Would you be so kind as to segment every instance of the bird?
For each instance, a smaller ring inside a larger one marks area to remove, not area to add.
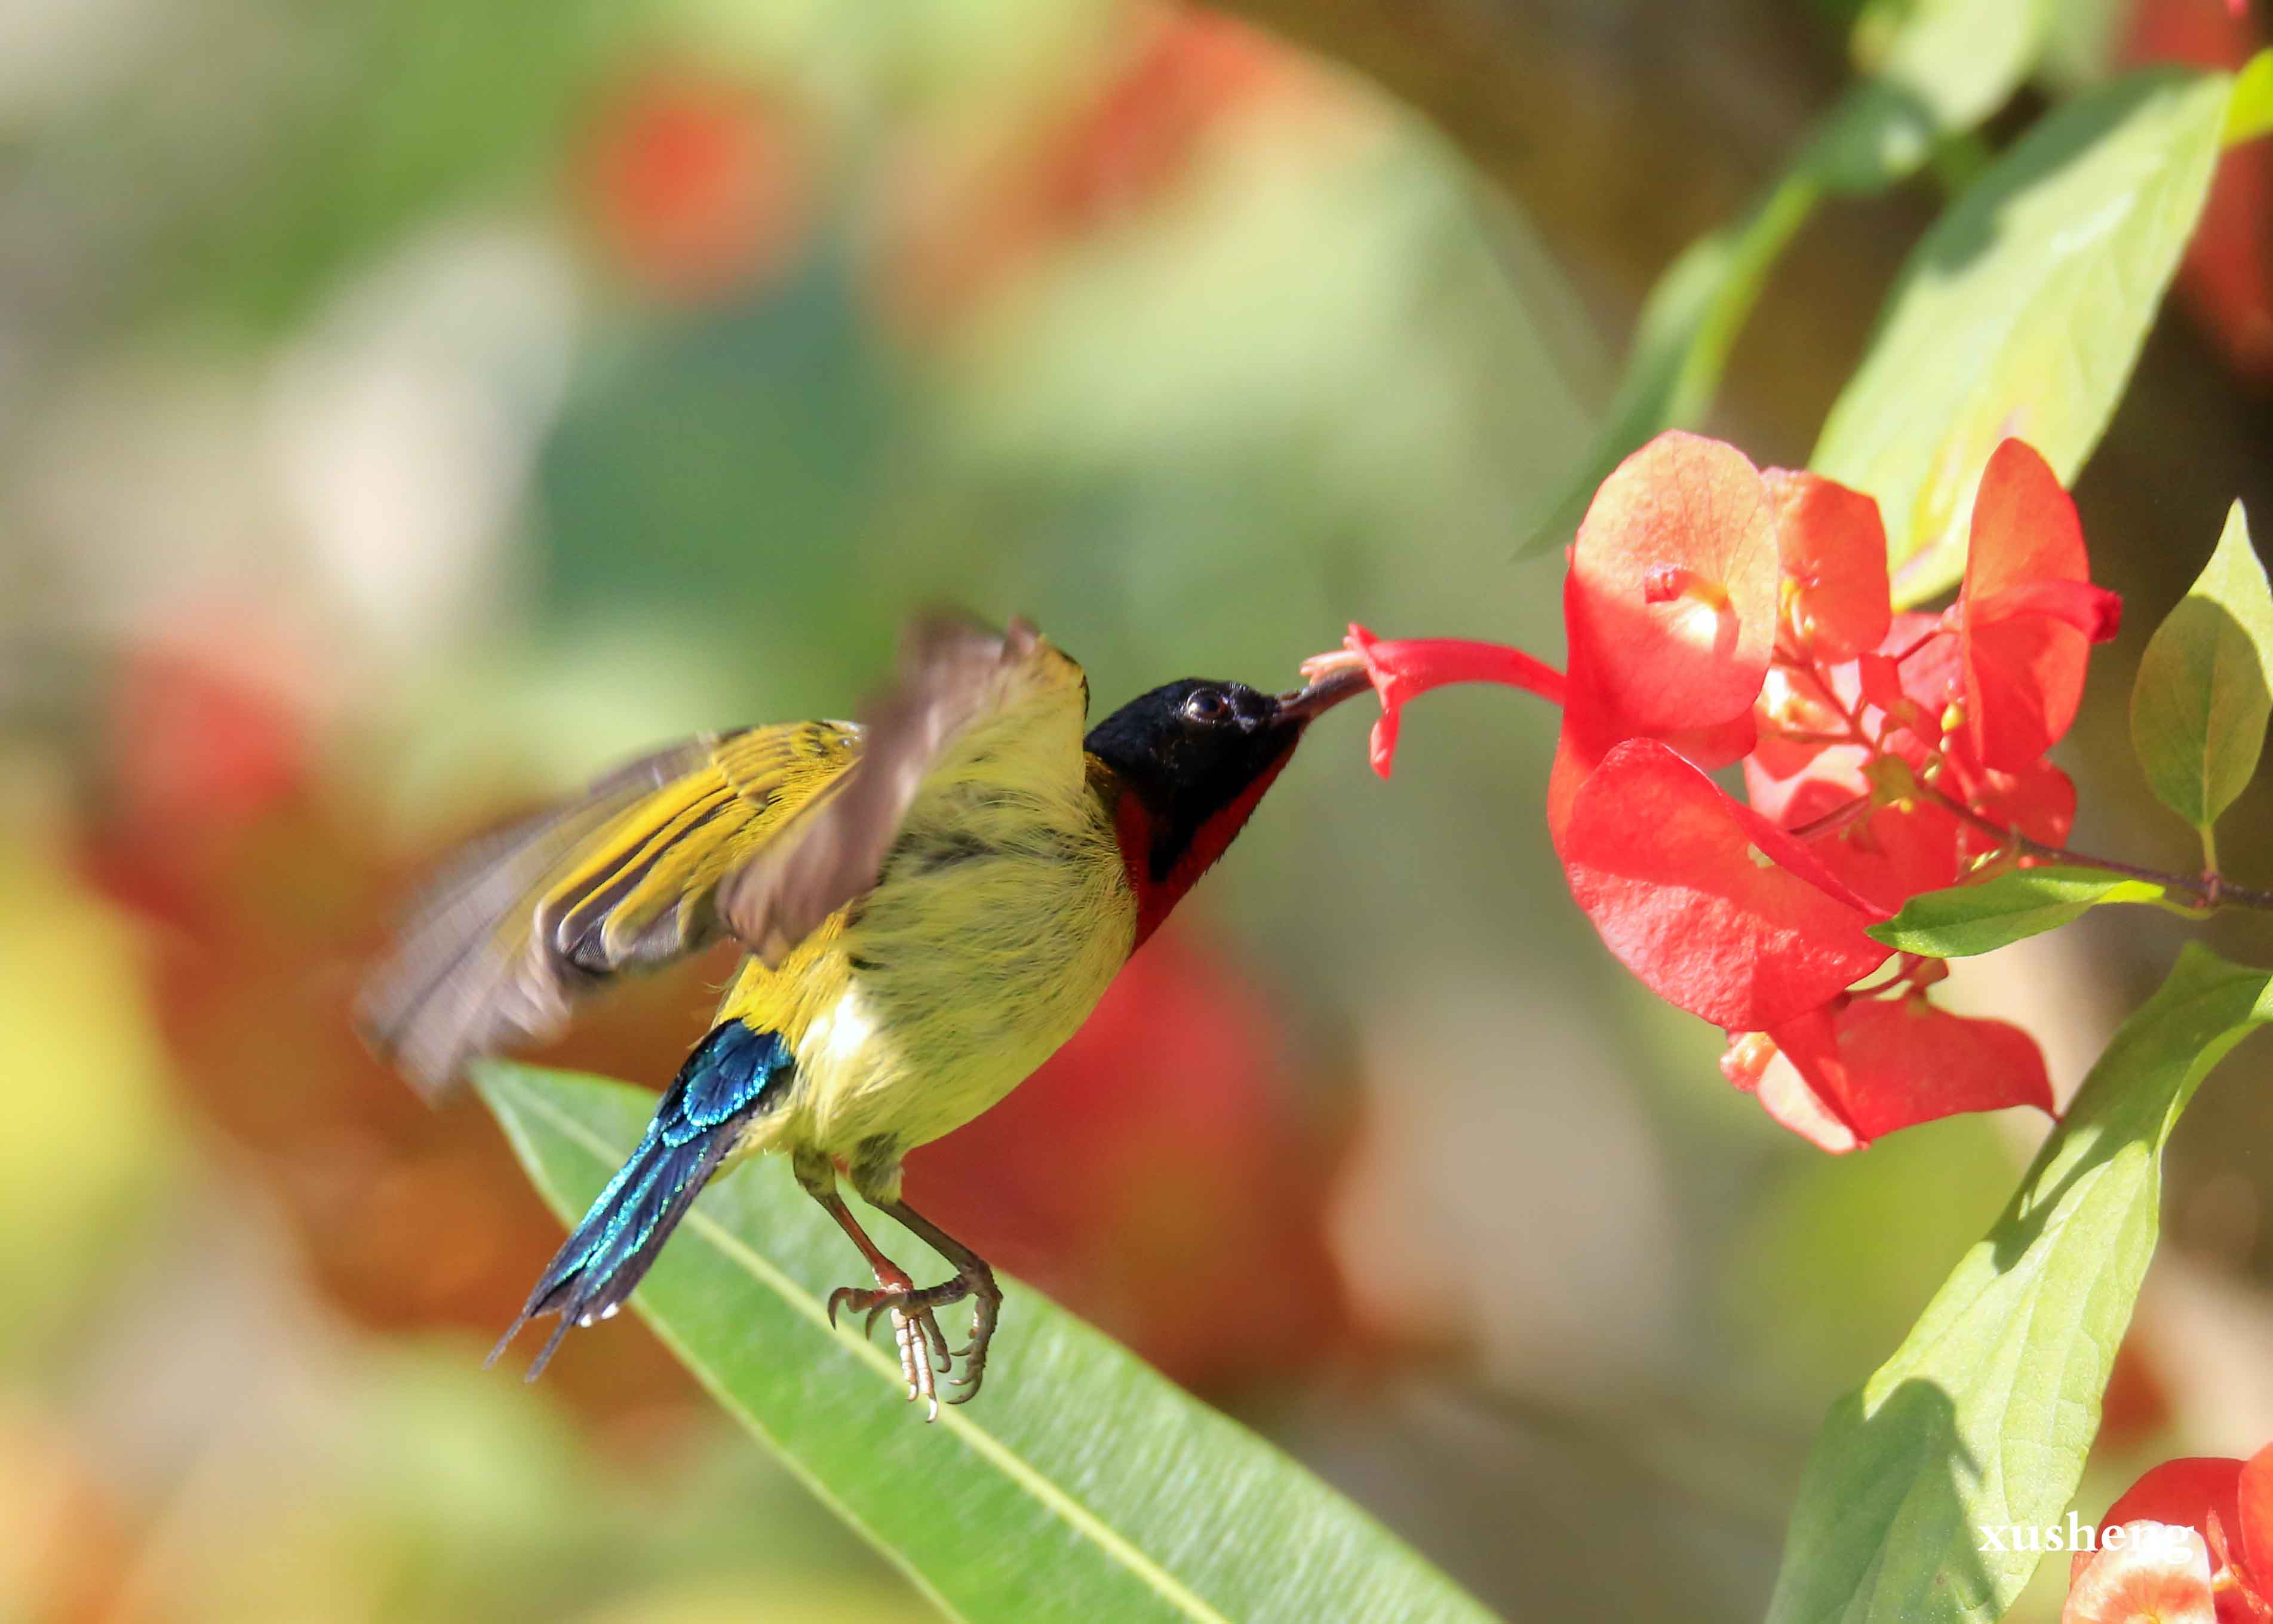
[[[1237,837],[1317,717],[1369,686],[1363,671],[1334,668],[1277,695],[1233,681],[1189,677],[1144,692],[1086,730],[1089,685],[1081,665],[1023,619],[998,632],[960,614],[932,611],[908,624],[892,675],[850,721],[814,721],[703,733],[617,768],[576,795],[473,843],[431,883],[357,1001],[364,1038],[431,1099],[446,1095],[477,1056],[557,1035],[578,1004],[626,974],[656,967],[731,937],[745,950],[709,1027],[663,1094],[642,1137],[555,1254],[489,1357],[493,1363],[532,1319],[558,1317],[527,1378],[539,1376],[567,1333],[615,1315],[709,1180],[760,1153],[776,1153],[856,1247],[874,1283],[834,1290],[827,1312],[889,1318],[908,1396],[937,1418],[942,1375],[952,1404],[979,1393],[1003,1297],[988,1263],[908,1205],[901,1159],[1004,1098],[1080,1026],[1118,972]],[[873,1242],[840,1191],[839,1168],[853,1192],[939,1253],[953,1274],[924,1287]],[[967,1300],[972,1319],[966,1345],[951,1350],[936,1316]]]

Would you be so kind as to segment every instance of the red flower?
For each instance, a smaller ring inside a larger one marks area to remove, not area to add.
[[[2229,147],[2220,160],[2202,215],[2188,240],[2178,289],[2235,369],[2260,385],[2273,378],[2273,234],[2266,229],[2273,215],[2273,147],[2261,140]],[[2129,9],[2127,35],[2118,42],[2123,65],[2175,61],[2228,72],[2241,69],[2269,41],[2266,27],[2253,17],[2245,0],[2141,0]]]
[[[1545,815],[1573,895],[1614,955],[1656,993],[1736,1034],[1723,1070],[1788,1126],[1827,1149],[1848,1150],[1894,1129],[1956,1112],[2052,1103],[2041,1057],[2018,1028],[1935,1011],[1924,994],[1944,973],[1938,962],[1904,956],[1891,976],[1860,992],[1849,989],[1892,957],[1864,929],[1986,860],[2022,861],[2017,836],[2057,846],[2074,815],[2074,786],[2041,756],[2074,718],[2090,644],[2114,634],[2120,605],[2090,582],[2075,509],[2038,455],[2009,440],[1992,456],[1977,497],[1969,568],[1958,603],[1943,616],[1891,613],[1884,532],[1872,499],[1816,475],[1755,467],[1730,447],[1675,432],[1636,451],[1602,484],[1579,529],[1564,586],[1568,677],[1511,648],[1452,640],[1379,641],[1354,626],[1344,651],[1308,663],[1307,671],[1362,664],[1384,705],[1374,734],[1374,766],[1388,774],[1401,706],[1434,686],[1473,680],[1517,686],[1564,706]],[[1742,760],[1751,806],[1727,796],[1705,771]]]
[[[646,72],[613,91],[594,117],[579,155],[579,191],[603,246],[627,275],[655,293],[694,302],[730,297],[786,267],[803,231],[802,172],[791,123],[756,86],[699,68],[665,66]]]
[[[2148,1471],[2107,1510],[2100,1527],[2126,1530],[2122,1545],[2077,1553],[2071,1560],[2071,1590],[2062,1624],[2120,1624],[2142,1614],[2140,1598],[2153,1594],[2165,1611],[2144,1616],[2193,1620],[2220,1624],[2261,1624],[2273,1618],[2273,1445],[2248,1460],[2201,1457],[2169,1461]]]
[[[1327,1215],[1347,1127],[1336,1093],[1297,1071],[1268,992],[1236,962],[1172,925],[1132,959],[1084,1026],[1023,1086],[973,1123],[911,1154],[906,1169],[910,1199],[951,1232],[1130,1344],[1148,1361],[1184,1384],[1221,1395],[1351,1353],[1360,1335],[1328,1240]]]
[[[1957,605],[1951,614],[1962,649],[1965,719],[1977,759],[1986,768],[2007,771],[2026,768],[2068,730],[2080,702],[2090,644],[2112,638],[2119,624],[2119,599],[2090,583],[2082,535],[2073,502],[2041,456],[2021,440],[2007,440],[1990,457],[1973,509],[1966,572]]]
[[[1121,9],[1119,34],[1106,43],[1096,81],[1074,106],[1039,106],[973,156],[968,139],[941,140],[938,131],[919,124],[893,161],[896,170],[881,232],[889,312],[920,337],[957,323],[1057,252],[1162,204],[1204,169],[1210,154],[1257,114],[1285,115],[1319,103],[1332,113],[1316,77],[1295,50],[1259,29],[1210,11],[1178,7]]]

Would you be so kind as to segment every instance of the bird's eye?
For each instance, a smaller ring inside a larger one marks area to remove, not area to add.
[[[1228,697],[1220,690],[1213,688],[1201,688],[1190,695],[1184,703],[1183,713],[1189,719],[1204,724],[1213,724],[1222,721],[1231,713],[1232,706]]]

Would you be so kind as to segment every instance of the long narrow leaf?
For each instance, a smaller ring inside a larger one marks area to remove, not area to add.
[[[1114,1343],[1032,1292],[1006,1281],[1009,1296],[983,1395],[928,1426],[908,1402],[888,1350],[829,1327],[823,1305],[832,1287],[860,1281],[857,1254],[781,1167],[761,1163],[731,1176],[703,1195],[634,1300],[635,1305],[714,1395],[952,1616],[971,1620],[1484,1620],[1491,1615],[1366,1515],[1271,1445],[1180,1390]],[[581,1213],[640,1135],[654,1097],[619,1083],[495,1064],[481,1075],[482,1092],[540,1190],[563,1217]],[[879,1240],[923,1274],[924,1249],[878,1218]]]

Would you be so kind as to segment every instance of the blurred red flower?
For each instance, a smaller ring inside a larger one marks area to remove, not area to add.
[[[698,302],[731,297],[784,269],[803,234],[804,182],[799,135],[789,114],[754,84],[694,65],[656,65],[630,75],[600,100],[575,156],[576,191],[603,250],[628,277],[645,289],[670,298]]]
[[[1302,1369],[1350,1345],[1355,1335],[1347,1297],[1327,1242],[1325,1208],[1347,1139],[1338,1093],[1312,1086],[1294,1071],[1267,990],[1185,927],[1163,930],[1129,961],[1084,1027],[1030,1079],[981,1117],[908,1157],[910,1199],[983,1254],[1069,1304],[1185,1385],[1219,1393]]]
[[[1281,101],[1313,81],[1301,55],[1237,19],[1178,4],[1131,7],[1098,78],[1071,104],[1036,109],[994,150],[971,157],[944,157],[928,134],[911,142],[890,202],[900,216],[891,226],[885,300],[903,324],[922,335],[951,326],[1054,250],[1159,203],[1194,170],[1212,140],[1250,109]]]
[[[2262,382],[2273,379],[2273,146],[2261,139],[2227,152],[2221,160],[2203,214],[2188,244],[2179,277],[2179,290],[2238,372]],[[2264,28],[2242,0],[2140,0],[2120,55],[2128,63],[2178,62],[2213,69],[2237,70],[2268,42]]]

